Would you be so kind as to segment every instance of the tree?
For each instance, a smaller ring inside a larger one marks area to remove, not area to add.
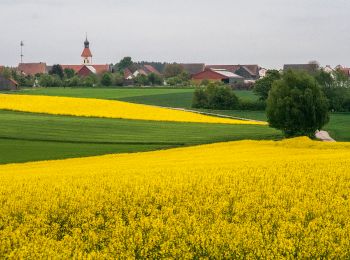
[[[315,78],[305,72],[295,71],[289,71],[284,73],[281,79],[274,82],[273,84],[267,100],[267,116],[270,126],[282,131],[286,137],[305,136],[314,137],[316,130],[320,130],[329,121],[328,106],[328,102]]]
[[[165,78],[170,78],[178,76],[182,73],[184,72],[184,69],[181,65],[177,64],[167,64],[165,68],[164,73]]]
[[[49,73],[51,75],[56,75],[60,77],[60,79],[63,79],[64,75],[64,72],[61,65],[57,64],[53,65],[53,66]]]
[[[235,109],[239,107],[239,101],[237,97],[231,88],[226,86],[222,86],[217,83],[209,83],[208,87],[200,87],[195,90],[192,102],[192,107],[197,108],[218,109],[222,110]]]
[[[271,89],[273,82],[281,78],[279,71],[275,70],[268,70],[265,77],[258,80],[256,82],[254,86],[253,91],[255,94],[259,96],[259,99],[263,101],[267,99],[268,98],[268,94]]]
[[[329,102],[329,107],[331,111],[344,112],[349,111],[348,106],[348,101],[350,98],[350,89],[347,87],[349,83],[349,77],[341,71],[337,70],[332,73],[328,73],[323,70],[320,70],[315,74],[315,78],[322,88],[322,90],[327,98]]]
[[[148,82],[152,85],[163,85],[163,80],[161,76],[155,73],[151,73],[147,75],[148,79]]]
[[[107,73],[109,72],[105,73],[102,76],[101,80],[101,84],[104,86],[111,86],[112,84],[112,77],[111,73]]]
[[[65,77],[69,79],[73,78],[76,74],[74,70],[69,68],[65,68],[67,69],[64,69],[64,73]]]
[[[5,78],[8,79],[12,78],[12,73],[11,69],[4,67],[6,68],[3,68],[0,74],[1,75]]]
[[[117,86],[123,86],[124,82],[124,77],[122,73],[116,73],[112,74],[114,75],[114,85]]]
[[[142,74],[138,74],[135,78],[134,81],[136,85],[141,86],[145,86],[149,84],[149,81],[147,76]]]
[[[133,63],[133,62],[131,57],[124,57],[119,63],[118,62],[117,69],[119,72],[123,72],[124,70],[134,64]]]

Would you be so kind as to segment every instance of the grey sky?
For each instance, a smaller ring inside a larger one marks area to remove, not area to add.
[[[44,61],[48,63],[79,64],[85,33],[88,32],[95,63],[115,63],[125,56],[131,56],[134,60],[190,62],[204,62],[208,64],[233,64],[256,63],[266,67],[280,67],[285,63],[299,63],[317,60],[324,65],[350,65],[350,0],[252,0],[248,1],[236,0],[100,0],[0,0],[0,64],[15,65],[19,62],[19,40],[25,41],[24,62]]]

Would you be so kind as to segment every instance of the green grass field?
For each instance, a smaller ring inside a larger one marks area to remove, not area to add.
[[[247,139],[281,139],[280,133],[266,126],[242,125],[209,124],[189,123],[163,122],[107,119],[61,116],[5,111],[0,111],[0,163],[7,163],[79,157],[114,153],[137,152],[208,143]]]

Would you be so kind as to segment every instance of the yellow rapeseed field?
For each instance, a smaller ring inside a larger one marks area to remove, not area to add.
[[[166,258],[189,259],[209,258],[213,259],[256,258],[350,258],[350,144],[313,142],[305,137],[280,142],[266,141],[243,141],[134,154],[111,155],[96,157],[0,166],[0,258],[29,259],[48,258],[60,259],[75,258],[111,259],[122,258]]]
[[[20,95],[16,95],[0,94],[0,109],[28,112],[76,116],[97,117],[143,120],[164,121],[186,122],[209,123],[238,124],[245,124],[266,125],[266,122],[259,122],[238,120],[208,116],[195,113],[169,109],[153,106],[117,101],[95,99],[62,97],[44,96]]]

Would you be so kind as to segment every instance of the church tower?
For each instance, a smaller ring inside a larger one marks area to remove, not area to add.
[[[83,64],[86,65],[91,65],[92,63],[92,56],[89,46],[89,42],[87,38],[87,37],[86,35],[86,39],[84,43],[84,49],[81,55],[81,56],[83,59]]]

